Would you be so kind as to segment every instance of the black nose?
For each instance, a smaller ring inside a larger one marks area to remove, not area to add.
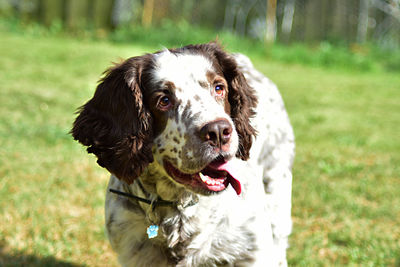
[[[222,148],[222,146],[228,143],[231,137],[232,131],[232,127],[228,120],[222,119],[220,120],[214,121],[203,126],[200,130],[200,137],[202,141],[207,142],[212,146]]]

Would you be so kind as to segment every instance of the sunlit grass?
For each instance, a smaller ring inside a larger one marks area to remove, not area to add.
[[[76,109],[91,96],[99,76],[113,61],[161,48],[156,45],[150,48],[136,43],[119,45],[87,40],[80,41],[67,38],[26,36],[0,31],[0,265],[11,266],[102,266],[116,266],[116,258],[111,250],[104,233],[104,194],[108,177],[108,173],[96,165],[94,157],[87,155],[83,148],[68,135]],[[278,84],[285,99],[297,139],[297,155],[294,168],[293,205],[294,230],[288,255],[290,265],[301,266],[359,265],[364,266],[400,265],[400,136],[400,76],[378,72],[364,73],[314,68],[273,62],[254,57],[256,66]]]
[[[305,68],[300,66],[286,66],[257,62],[263,71],[278,83],[284,96],[295,131],[297,139],[297,154],[294,170],[293,203],[294,234],[291,239],[291,247],[289,254],[290,264],[304,266],[329,265],[394,266],[400,264],[400,199],[399,195],[400,191],[400,141],[399,137],[400,127],[400,77],[387,74],[366,74]]]

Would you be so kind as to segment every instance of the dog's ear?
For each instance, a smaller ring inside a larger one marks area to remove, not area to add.
[[[149,163],[153,161],[152,153],[153,129],[153,119],[143,100],[143,94],[140,84],[140,80],[144,66],[149,59],[147,56],[131,58],[107,70],[96,89],[94,96],[84,105],[78,111],[79,114],[74,123],[71,131],[73,138],[88,147],[87,151],[96,155],[98,164],[106,169],[120,179],[130,183],[139,176]]]
[[[243,74],[240,70],[236,61],[233,56],[227,53],[216,43],[210,43],[207,45],[211,46],[215,56],[221,66],[224,76],[228,83],[228,98],[231,108],[231,116],[233,120],[239,136],[239,150],[236,156],[244,160],[249,159],[249,152],[252,145],[253,138],[256,134],[256,131],[250,123],[250,119],[256,115],[254,110],[257,105],[257,98],[254,89],[249,86]]]

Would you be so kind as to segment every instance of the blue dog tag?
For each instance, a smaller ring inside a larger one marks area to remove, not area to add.
[[[148,238],[150,239],[153,238],[157,237],[158,233],[158,229],[159,229],[158,225],[150,225],[147,229]]]

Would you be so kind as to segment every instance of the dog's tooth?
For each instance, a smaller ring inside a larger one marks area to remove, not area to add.
[[[204,182],[209,185],[214,185],[214,181],[210,179],[209,179]]]
[[[207,180],[207,177],[200,172],[199,175],[201,179],[203,182],[207,182],[208,178]]]

